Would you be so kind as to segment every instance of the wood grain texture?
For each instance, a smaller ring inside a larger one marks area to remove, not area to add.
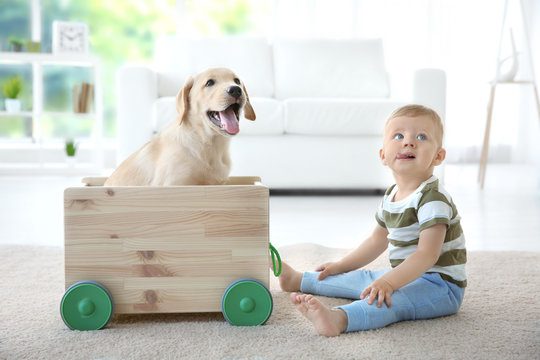
[[[112,295],[116,313],[201,312],[221,311],[221,298],[227,286],[241,278],[254,278],[269,286],[268,255],[269,232],[268,215],[268,188],[260,183],[260,177],[239,177],[231,179],[227,185],[211,186],[139,187],[102,187],[105,178],[82,179],[88,186],[68,188],[64,193],[65,259],[65,288],[80,280],[95,280],[106,286]]]

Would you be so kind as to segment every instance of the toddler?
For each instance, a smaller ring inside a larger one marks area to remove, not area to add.
[[[466,284],[465,264],[466,260],[465,241],[456,207],[451,198],[433,174],[434,167],[442,163],[446,153],[442,146],[443,130],[442,120],[434,110],[418,105],[408,105],[395,110],[387,120],[384,130],[383,147],[380,151],[380,159],[393,173],[395,184],[387,189],[376,213],[376,225],[373,233],[354,250],[337,262],[328,262],[321,265],[313,272],[300,273],[284,262],[279,282],[282,289],[291,293],[290,300],[304,316],[311,321],[319,334],[326,336],[336,336],[343,332],[380,328],[398,321],[434,318],[456,313],[461,305]],[[373,261],[388,248],[392,270],[358,270]],[[334,308],[327,307],[310,294],[353,299],[352,303]]]

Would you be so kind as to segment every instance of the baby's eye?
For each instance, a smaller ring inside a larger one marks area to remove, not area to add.
[[[423,141],[427,140],[427,136],[424,134],[419,134],[416,136],[417,140],[422,141]]]
[[[396,133],[393,137],[394,140],[401,140],[405,137],[400,133]]]

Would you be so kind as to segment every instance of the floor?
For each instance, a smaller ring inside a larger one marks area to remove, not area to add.
[[[476,185],[477,166],[468,165],[447,165],[445,169],[446,188],[452,195],[462,217],[462,222],[469,250],[499,250],[540,251],[540,172],[535,167],[518,165],[489,165],[485,189],[481,192]],[[309,242],[331,247],[350,248],[357,246],[370,232],[375,224],[374,213],[381,196],[272,196],[270,200],[270,240],[276,246]],[[65,187],[79,185],[79,177],[0,177],[0,244],[34,244],[56,246],[63,246],[63,191]]]

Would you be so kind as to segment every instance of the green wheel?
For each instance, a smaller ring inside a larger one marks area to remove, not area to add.
[[[81,281],[70,286],[66,291],[61,301],[60,308],[60,313],[65,324],[72,330],[97,330],[105,327],[112,317],[113,309],[112,297],[105,287],[97,282],[89,281]]]
[[[269,291],[261,282],[251,279],[240,279],[231,284],[225,291],[222,300],[222,312],[228,322],[233,325],[242,326],[250,326],[261,325],[265,323],[272,313],[273,303],[271,295]]]

